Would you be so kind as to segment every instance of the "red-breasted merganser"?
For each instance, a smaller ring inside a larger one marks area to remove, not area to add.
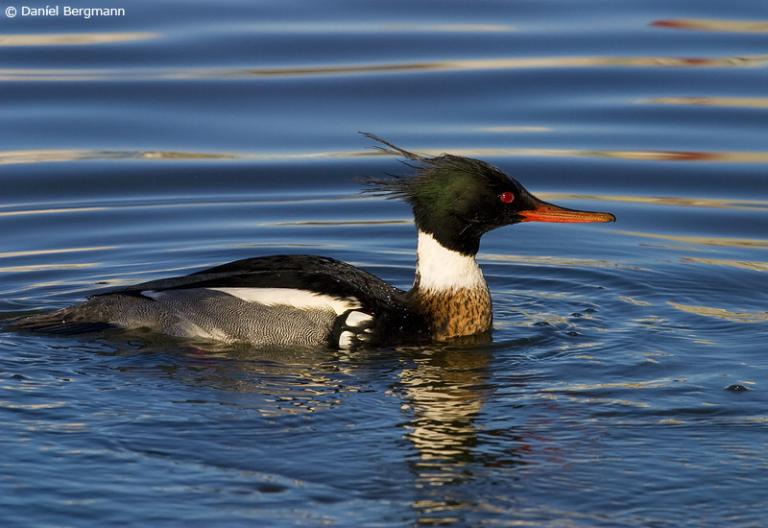
[[[492,305],[490,291],[475,258],[482,235],[496,228],[522,222],[613,222],[615,218],[611,213],[570,210],[538,200],[517,181],[484,161],[447,154],[429,158],[405,150],[371,134],[364,134],[382,145],[378,149],[413,161],[416,175],[368,181],[368,193],[405,200],[412,208],[418,235],[417,260],[414,285],[405,292],[354,266],[327,257],[300,255],[267,256],[240,260],[184,276],[153,281],[96,294],[83,303],[48,314],[31,316],[16,322],[15,328],[58,334],[82,333],[109,327],[131,329],[142,328],[169,335],[265,345],[326,345],[347,350],[358,346],[442,342],[468,336],[487,335],[492,327]]]

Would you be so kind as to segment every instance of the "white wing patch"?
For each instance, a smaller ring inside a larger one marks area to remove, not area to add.
[[[340,336],[338,345],[339,349],[346,350],[350,349],[352,346],[354,338],[354,334],[350,331],[343,331]]]
[[[351,311],[347,317],[345,322],[348,327],[358,327],[363,325],[363,324],[373,320],[372,316],[363,312],[355,311]]]
[[[306,290],[287,288],[236,288],[206,288],[210,290],[221,292],[251,303],[258,303],[271,306],[278,305],[290,306],[299,309],[332,309],[338,316],[349,310],[360,308],[361,304],[354,298],[342,298],[320,294]]]
[[[339,334],[338,344],[338,348],[344,350],[348,350],[358,345],[370,342],[373,335],[374,330],[371,326],[375,317],[363,312],[357,311],[350,311],[346,316],[343,328],[347,328]]]

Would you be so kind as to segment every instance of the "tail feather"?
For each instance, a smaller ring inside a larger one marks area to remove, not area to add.
[[[7,327],[10,330],[14,331],[38,333],[67,336],[100,332],[110,329],[116,328],[115,325],[104,322],[81,320],[73,319],[68,309],[63,309],[51,313],[26,316],[11,322]]]

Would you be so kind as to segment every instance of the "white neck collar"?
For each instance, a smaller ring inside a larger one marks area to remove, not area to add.
[[[476,261],[474,256],[467,256],[447,248],[440,244],[432,235],[419,230],[418,235],[416,281],[415,285],[422,291],[442,291],[465,288],[472,289],[480,287],[487,288],[486,283],[481,270]]]

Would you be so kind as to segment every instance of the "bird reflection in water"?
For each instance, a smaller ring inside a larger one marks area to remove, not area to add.
[[[487,422],[481,427],[477,423],[484,406],[496,389],[491,377],[494,344],[463,343],[458,346],[351,352],[304,350],[263,350],[256,352],[251,348],[180,347],[174,355],[163,354],[161,362],[173,361],[161,373],[178,381],[217,390],[219,401],[243,411],[254,411],[266,418],[294,415],[317,415],[320,420],[327,410],[340,406],[349,406],[355,393],[380,394],[382,380],[391,389],[383,401],[375,395],[368,403],[379,405],[393,397],[391,409],[401,408],[407,419],[393,421],[388,409],[368,409],[366,419],[390,427],[400,427],[408,449],[399,454],[391,452],[383,457],[404,460],[412,480],[398,491],[390,488],[390,477],[383,478],[386,489],[374,487],[365,491],[373,496],[396,496],[409,502],[418,525],[463,525],[473,512],[481,516],[492,509],[492,492],[501,467],[515,468],[505,483],[512,484],[520,466],[529,455],[527,442],[517,429]],[[147,354],[142,354],[133,367],[143,373],[157,372],[156,365],[147,365]],[[364,441],[356,449],[374,449]],[[378,442],[375,449],[387,448]],[[258,463],[254,468],[264,470]],[[353,414],[359,409],[349,408]]]
[[[463,524],[465,512],[488,509],[489,504],[484,497],[478,496],[476,480],[482,478],[486,466],[517,465],[522,463],[521,453],[509,448],[524,445],[519,437],[503,439],[501,443],[507,445],[494,454],[480,447],[485,442],[477,437],[481,433],[476,422],[486,401],[494,391],[490,378],[493,349],[489,347],[447,348],[430,351],[422,350],[400,374],[400,392],[404,401],[403,408],[411,416],[405,425],[407,439],[416,451],[409,463],[415,478],[415,498],[413,506],[418,516],[418,524],[429,525]],[[482,431],[489,434],[494,431]]]

